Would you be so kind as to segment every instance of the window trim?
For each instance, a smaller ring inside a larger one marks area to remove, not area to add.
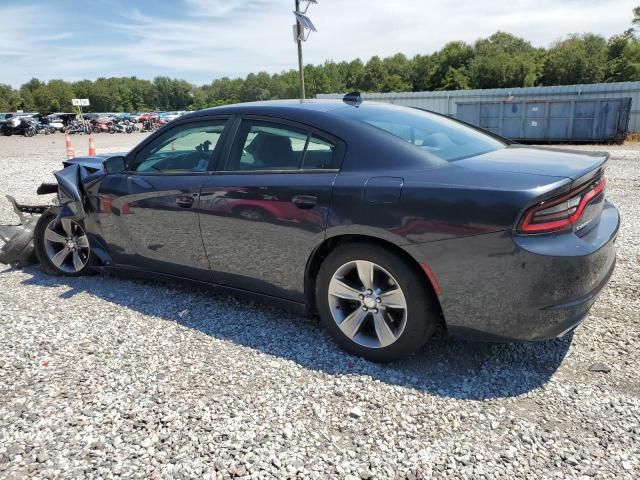
[[[233,116],[226,115],[224,116],[198,117],[173,124],[168,128],[164,127],[158,130],[156,134],[152,135],[139,145],[126,156],[126,168],[124,173],[129,175],[152,176],[195,176],[210,175],[215,169],[230,133],[230,128],[233,123]],[[200,172],[176,172],[148,171],[142,172],[131,169],[141,152],[148,148],[156,141],[161,138],[166,134],[178,129],[195,127],[195,126],[214,123],[220,122],[223,127],[220,137],[209,160],[207,170]]]
[[[237,175],[278,174],[283,174],[336,173],[340,171],[346,151],[346,146],[344,141],[326,132],[315,127],[301,122],[293,121],[279,117],[264,115],[244,114],[246,115],[238,115],[235,119],[229,133],[229,141],[221,155],[218,158],[217,164],[215,170],[210,174]],[[313,136],[328,143],[333,144],[335,148],[331,164],[331,168],[323,169],[308,169],[300,168],[292,170],[272,169],[240,170],[226,170],[231,158],[233,147],[239,139],[239,135],[241,124],[245,121],[255,121],[272,123],[278,125],[282,125],[284,128],[289,127],[304,130],[307,134],[307,140],[301,166],[304,166],[304,160],[309,139]]]

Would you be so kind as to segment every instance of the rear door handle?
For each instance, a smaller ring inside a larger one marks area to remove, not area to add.
[[[194,198],[190,196],[181,196],[176,199],[176,203],[179,207],[184,208],[188,208],[194,205]]]
[[[298,208],[303,209],[310,209],[314,208],[317,202],[317,196],[299,195],[295,195],[292,199],[292,203],[294,203]]]

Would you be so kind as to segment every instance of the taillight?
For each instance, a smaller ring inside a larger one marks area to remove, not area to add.
[[[588,204],[595,198],[603,192],[607,181],[602,177],[596,181],[579,187],[568,194],[542,202],[528,210],[524,215],[518,229],[519,233],[542,233],[555,232],[569,229],[574,224],[579,220]]]

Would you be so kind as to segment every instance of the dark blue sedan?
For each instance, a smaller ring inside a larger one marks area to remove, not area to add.
[[[59,275],[78,275],[97,269],[156,278],[161,277],[193,281],[229,292],[246,293],[317,314],[332,337],[345,350],[375,361],[390,361],[414,352],[428,340],[441,322],[452,335],[484,340],[527,341],[559,337],[578,326],[613,272],[616,256],[614,244],[620,222],[617,209],[605,199],[607,154],[585,154],[522,146],[438,114],[384,104],[332,101],[277,101],[220,107],[184,115],[157,131],[124,156],[75,158],[56,174],[58,185],[42,185],[41,192],[58,191],[57,205],[32,211],[42,213],[34,228],[35,251],[44,271]]]

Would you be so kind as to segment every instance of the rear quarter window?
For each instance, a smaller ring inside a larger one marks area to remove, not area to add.
[[[358,107],[344,107],[338,113],[347,117],[364,123],[379,130],[381,134],[391,135],[439,158],[448,161],[453,161],[489,152],[505,147],[507,144],[492,136],[448,118],[428,112],[416,109],[378,105],[362,105]]]

